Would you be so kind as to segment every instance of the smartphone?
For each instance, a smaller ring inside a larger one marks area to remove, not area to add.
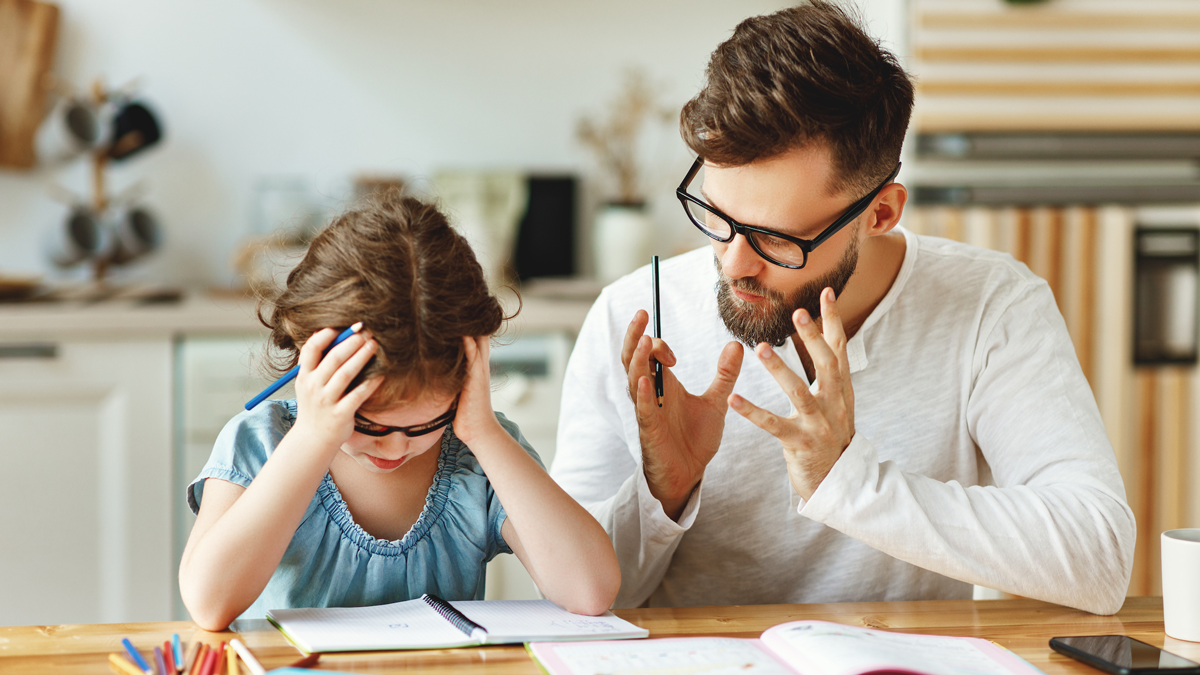
[[[1200,675],[1200,664],[1136,639],[1119,635],[1056,637],[1049,641],[1050,647],[1058,652],[1113,675]]]

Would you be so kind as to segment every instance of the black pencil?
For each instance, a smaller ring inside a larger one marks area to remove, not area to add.
[[[659,256],[655,255],[652,258],[652,278],[653,294],[652,305],[653,337],[661,339],[662,335],[661,328],[660,295]],[[655,387],[658,407],[662,407],[663,395],[663,371],[661,363],[655,358]]]

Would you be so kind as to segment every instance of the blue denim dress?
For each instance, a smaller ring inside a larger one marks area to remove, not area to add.
[[[486,563],[500,553],[512,553],[500,534],[506,513],[471,450],[455,436],[451,425],[443,433],[436,475],[419,518],[403,538],[392,542],[374,538],[356,524],[331,476],[326,473],[280,563],[260,596],[240,618],[263,618],[267,609],[366,606],[409,600],[428,592],[450,600],[484,599]],[[186,491],[191,511],[198,512],[206,478],[219,478],[247,488],[296,419],[296,401],[269,400],[233,418],[220,433],[208,462]],[[539,464],[543,464],[514,423],[497,413],[502,425]]]

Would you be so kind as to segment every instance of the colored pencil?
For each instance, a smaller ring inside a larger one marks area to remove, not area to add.
[[[253,654],[239,639],[235,638],[230,641],[230,646],[236,651],[253,675],[265,675],[266,671]]]
[[[297,365],[245,404],[245,409],[250,410],[288,383],[299,374],[300,366]],[[362,323],[358,322],[341,332],[330,345],[323,351],[323,356],[330,350],[356,333],[362,328]]]
[[[226,671],[228,675],[240,675],[240,671],[237,660],[237,653],[234,649],[230,648],[226,651],[227,659],[227,667]]]
[[[199,662],[199,667],[197,671],[197,675],[210,675],[212,657],[214,652],[215,648],[210,645],[206,645],[207,648],[204,651],[202,657]]]
[[[210,648],[206,643],[200,643],[200,648],[196,656],[192,667],[189,671],[189,675],[199,675],[203,667],[203,664]]]
[[[206,654],[200,671],[200,675],[213,675],[216,662],[217,650],[214,648],[210,647]]]
[[[214,661],[213,675],[224,675],[226,668],[226,654],[228,650],[226,642],[222,641],[219,645],[215,662]]]
[[[144,672],[139,669],[127,659],[119,654],[115,653],[110,653],[109,659],[110,665],[117,672],[123,675],[144,675]]]
[[[182,671],[184,662],[184,656],[180,639],[177,633],[172,635],[172,657],[174,665],[174,669],[177,673]]]
[[[165,668],[164,672],[168,675],[170,675],[175,672],[175,666],[173,653],[173,649],[169,641],[164,641],[162,649],[163,657]]]
[[[165,675],[167,672],[164,654],[161,647],[155,645],[154,650],[154,654],[156,670],[155,672],[161,675]]]
[[[194,640],[189,650],[182,671],[191,675],[196,659],[197,655],[200,651],[202,644],[199,640]]]
[[[132,658],[134,663],[145,673],[152,673],[151,668],[137,650],[127,638],[123,638],[122,642],[127,652]]]

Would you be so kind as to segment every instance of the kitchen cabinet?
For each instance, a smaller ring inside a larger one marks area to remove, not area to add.
[[[172,495],[171,424],[172,343],[168,338],[119,340],[0,340],[0,449],[7,475],[0,499],[0,625],[153,621],[169,618],[173,591],[170,500]]]

